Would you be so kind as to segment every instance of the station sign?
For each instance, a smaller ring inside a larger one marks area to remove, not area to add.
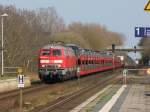
[[[150,27],[135,27],[135,37],[150,37]]]
[[[128,70],[126,69],[123,70],[123,75],[124,77],[127,76]]]
[[[150,0],[149,0],[147,4],[145,6],[144,10],[146,11],[150,11]]]
[[[24,88],[24,75],[18,75],[18,87],[20,88]]]

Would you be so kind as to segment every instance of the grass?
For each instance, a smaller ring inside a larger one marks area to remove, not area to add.
[[[24,76],[25,74],[25,76],[30,78],[31,81],[39,81],[38,75],[34,73],[23,73]],[[8,79],[17,78],[18,76],[18,74],[4,74],[4,76],[1,76],[1,73],[0,76],[0,80],[4,80]]]
[[[15,78],[17,78],[17,75],[13,75],[15,74],[11,75],[8,75],[0,76],[0,80],[5,80]]]
[[[102,105],[110,100],[119,88],[121,86],[112,86],[111,88],[107,90],[103,93],[97,98],[92,102],[89,104],[87,105],[89,106],[85,106],[88,108],[84,111],[82,112],[90,112],[94,111],[94,108],[95,110],[98,106],[102,106]]]

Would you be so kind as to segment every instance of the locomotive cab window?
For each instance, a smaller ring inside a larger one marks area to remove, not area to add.
[[[55,49],[52,51],[53,55],[54,56],[61,56],[61,50],[57,49]]]
[[[49,56],[50,55],[50,51],[48,50],[44,50],[42,51],[41,52],[41,56]]]

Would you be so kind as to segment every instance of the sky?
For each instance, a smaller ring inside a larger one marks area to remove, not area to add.
[[[145,12],[144,9],[145,5],[147,4],[148,0],[0,0],[0,4],[5,5],[14,5],[18,8],[34,9],[50,7],[54,7],[56,10],[59,16],[63,18],[66,24],[73,23],[71,22],[79,21],[85,23],[98,23],[107,28],[108,30],[116,32],[121,33],[125,36],[126,40],[125,38],[124,46],[129,47],[133,47],[133,46],[138,44],[140,38],[135,38],[134,35],[134,28],[139,26],[146,27],[150,26],[150,12]],[[134,57],[134,53],[130,53],[131,56]],[[139,57],[139,54],[136,55]]]

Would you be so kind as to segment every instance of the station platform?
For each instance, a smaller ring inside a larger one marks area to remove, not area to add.
[[[111,112],[150,112],[150,85],[139,84],[135,84],[133,85],[128,85],[127,87],[119,98],[110,111]]]
[[[130,79],[134,81],[133,82],[126,85],[110,85],[105,88],[98,93],[94,95],[86,101],[79,105],[71,111],[69,112],[88,112],[86,111],[95,112],[150,112],[150,76],[137,76],[135,75],[130,77]],[[135,83],[134,84],[135,77],[137,82]],[[138,82],[137,80],[138,78]]]

